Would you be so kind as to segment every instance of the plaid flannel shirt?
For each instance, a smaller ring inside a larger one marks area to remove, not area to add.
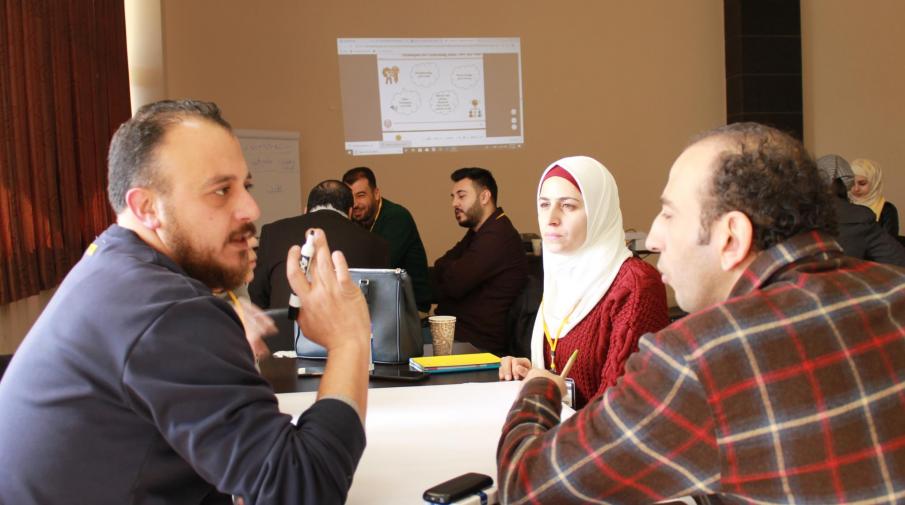
[[[539,378],[526,383],[508,415],[498,449],[498,481],[502,503],[648,503],[676,496],[720,493],[726,502],[783,503],[905,503],[905,269],[842,257],[840,246],[827,236],[814,232],[796,236],[761,253],[739,279],[727,301],[686,317],[662,331],[642,337],[639,351],[628,360],[625,376],[603,396],[560,425],[560,393],[552,381]]]

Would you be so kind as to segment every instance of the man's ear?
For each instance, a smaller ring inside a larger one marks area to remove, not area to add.
[[[130,189],[127,193],[125,198],[128,209],[135,219],[150,230],[154,230],[160,227],[160,221],[155,203],[156,203],[156,196],[153,191],[147,188],[136,187]]]
[[[480,191],[479,199],[482,206],[486,206],[491,202],[492,196],[490,190],[485,188]]]
[[[720,257],[721,267],[724,271],[730,271],[746,260],[751,252],[753,244],[753,226],[748,216],[740,211],[730,211],[721,217],[718,221],[721,231]]]
[[[374,188],[373,190],[374,198],[377,202],[378,201],[381,199],[381,195],[380,190],[379,188]]]

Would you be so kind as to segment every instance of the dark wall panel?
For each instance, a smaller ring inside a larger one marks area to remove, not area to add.
[[[801,69],[800,0],[724,0],[727,110],[727,122],[756,121],[776,127],[793,134],[796,138],[803,139],[803,112]]]

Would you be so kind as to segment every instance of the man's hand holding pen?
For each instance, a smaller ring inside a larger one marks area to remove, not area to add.
[[[571,355],[569,359],[563,368],[561,373],[557,374],[544,369],[532,368],[525,377],[525,383],[536,377],[543,377],[551,380],[555,382],[559,388],[563,396],[566,396],[567,390],[565,380],[569,373],[577,358],[578,350],[576,349]]]
[[[332,258],[323,230],[314,229],[305,234],[313,232],[314,251],[308,266],[308,276],[303,271],[300,263],[303,250],[298,246],[293,246],[287,254],[287,276],[292,290],[299,298],[301,305],[297,321],[306,337],[323,346],[328,350],[351,339],[359,339],[367,345],[370,333],[370,325],[367,306],[359,288],[353,283],[343,254],[338,251],[332,253]]]

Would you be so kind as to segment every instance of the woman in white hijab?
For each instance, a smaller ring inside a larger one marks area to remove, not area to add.
[[[883,195],[882,172],[878,164],[872,160],[864,159],[856,159],[850,165],[855,175],[854,184],[850,190],[849,195],[852,203],[869,207],[873,211],[880,226],[894,237],[898,236],[899,232],[898,213],[894,205],[886,200]]]
[[[590,157],[576,156],[562,159],[550,165],[543,173],[537,191],[538,220],[543,240],[544,296],[535,323],[531,344],[531,359],[506,357],[501,361],[500,376],[502,380],[523,379],[531,367],[544,368],[558,373],[577,349],[576,361],[569,374],[576,386],[572,405],[579,408],[602,393],[622,375],[626,359],[637,347],[641,334],[660,330],[668,324],[665,288],[656,269],[632,255],[626,246],[617,188],[613,177],[603,165]]]

